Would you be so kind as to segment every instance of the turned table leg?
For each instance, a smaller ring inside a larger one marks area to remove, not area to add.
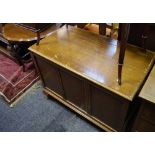
[[[120,45],[120,50],[118,64],[118,84],[121,85],[122,79],[122,68],[124,61],[125,52],[127,43],[128,36],[130,27],[130,24],[124,23],[122,24],[121,25],[121,36],[120,40],[121,38]]]

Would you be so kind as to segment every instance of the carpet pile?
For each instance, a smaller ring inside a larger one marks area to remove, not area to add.
[[[46,95],[43,92],[43,87],[41,82],[40,80],[37,82],[29,89],[22,96],[17,102],[18,102],[15,107],[11,108],[7,105],[5,100],[1,97],[0,98],[0,132],[95,132],[102,131],[91,123],[81,117],[67,108],[57,101],[53,99],[48,99]]]
[[[25,63],[25,71],[23,72],[22,66],[20,66],[15,62],[11,59],[0,52],[0,95],[2,95],[6,100],[9,104],[11,104],[25,91],[36,82],[39,78],[32,61]]]

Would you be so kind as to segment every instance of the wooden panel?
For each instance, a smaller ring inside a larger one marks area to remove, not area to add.
[[[155,132],[155,125],[150,123],[151,122],[149,122],[145,120],[141,119],[141,121],[139,121],[137,126],[136,127],[134,131],[145,132]]]
[[[141,113],[141,117],[145,119],[150,121],[150,122],[154,123],[155,126],[155,105],[150,103],[146,101],[145,100],[145,104],[144,102],[143,105]]]
[[[73,103],[79,107],[80,107],[85,110],[84,99],[85,101],[84,90],[84,84],[82,80],[78,78],[76,77],[78,76],[72,76],[74,75],[67,73],[69,72],[61,71],[61,75],[64,88],[65,94],[66,99]]]
[[[148,78],[145,83],[139,95],[139,97],[141,105],[137,116],[135,120],[135,122],[133,128],[134,132],[135,130],[142,131],[155,131],[155,66],[154,66],[148,77]]]
[[[151,131],[155,131],[155,108],[154,104],[150,103],[150,102],[143,99],[141,99],[141,105],[137,116],[134,123],[133,128],[132,130],[135,131],[141,131],[146,132]]]
[[[56,93],[52,91],[47,88],[44,88],[44,92],[49,95],[53,97],[59,101],[63,104],[76,112],[82,116],[98,126],[99,127],[103,129],[105,131],[117,131],[115,130],[109,126],[104,123],[105,122],[100,121],[94,117],[93,117],[89,114],[84,111],[80,108],[78,107],[74,104],[68,101],[63,98],[61,98],[55,94]]]
[[[117,70],[119,50],[119,43],[115,40],[110,39],[96,34],[91,33],[87,31],[76,28],[68,27],[70,28],[63,27],[52,34],[48,37],[40,41],[40,45],[38,46],[34,45],[29,48],[30,50],[51,61],[85,78],[90,80],[95,83],[131,101],[132,101],[135,96],[154,61],[154,55],[149,52],[143,53],[138,47],[127,45],[125,60],[124,64],[122,78],[122,86],[118,85],[117,80]]]
[[[131,23],[130,26],[130,30],[128,40],[128,42],[134,45],[140,46],[141,47],[143,46],[143,42],[142,35],[145,34],[145,27],[147,24],[149,28],[148,29],[147,35],[148,37],[146,43],[146,47],[147,49],[155,51],[155,46],[154,42],[155,38],[155,24],[147,23]]]
[[[129,104],[129,102],[128,101],[124,102],[118,99],[119,98],[114,98],[114,96],[106,93],[97,88],[93,87],[92,88],[92,96],[91,111],[92,115],[96,117],[107,124],[108,125],[115,129],[119,131],[122,129],[124,123],[128,108]]]
[[[148,36],[147,45],[147,49],[155,51],[155,42],[154,44],[155,38],[155,24],[151,25],[149,28],[150,30]]]
[[[63,90],[62,86],[59,72],[57,68],[56,68],[48,62],[45,60],[41,58],[37,57],[36,58],[38,59],[36,59],[39,66],[40,71],[45,85],[45,87],[47,87],[55,92],[61,96],[64,96],[63,91]]]

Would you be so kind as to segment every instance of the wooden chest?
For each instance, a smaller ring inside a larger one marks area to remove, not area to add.
[[[137,92],[138,92],[154,61],[154,57],[152,53],[149,52],[145,53],[141,53],[140,49],[132,46],[128,46],[126,52],[125,63],[123,68],[122,85],[118,85],[117,80],[117,67],[119,48],[119,43],[115,40],[114,40],[76,28],[68,27],[70,28],[63,27],[51,35],[41,41],[39,46],[34,45],[28,49],[32,52],[32,53],[41,74],[44,85],[44,91],[58,100],[65,105],[86,118],[106,131],[123,131],[128,111],[130,104],[134,102],[134,98]]]
[[[137,117],[134,124],[133,131],[144,131],[142,132],[149,131],[155,131],[155,66],[154,66],[143,88],[139,95],[139,99],[141,104],[140,109],[138,113]]]

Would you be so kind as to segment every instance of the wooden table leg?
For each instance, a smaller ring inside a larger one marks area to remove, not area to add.
[[[120,40],[121,38],[120,46],[120,50],[118,64],[118,84],[121,85],[122,79],[122,68],[124,61],[125,52],[127,43],[128,36],[130,27],[130,24],[128,23],[124,23],[122,24],[121,25],[121,36]]]

